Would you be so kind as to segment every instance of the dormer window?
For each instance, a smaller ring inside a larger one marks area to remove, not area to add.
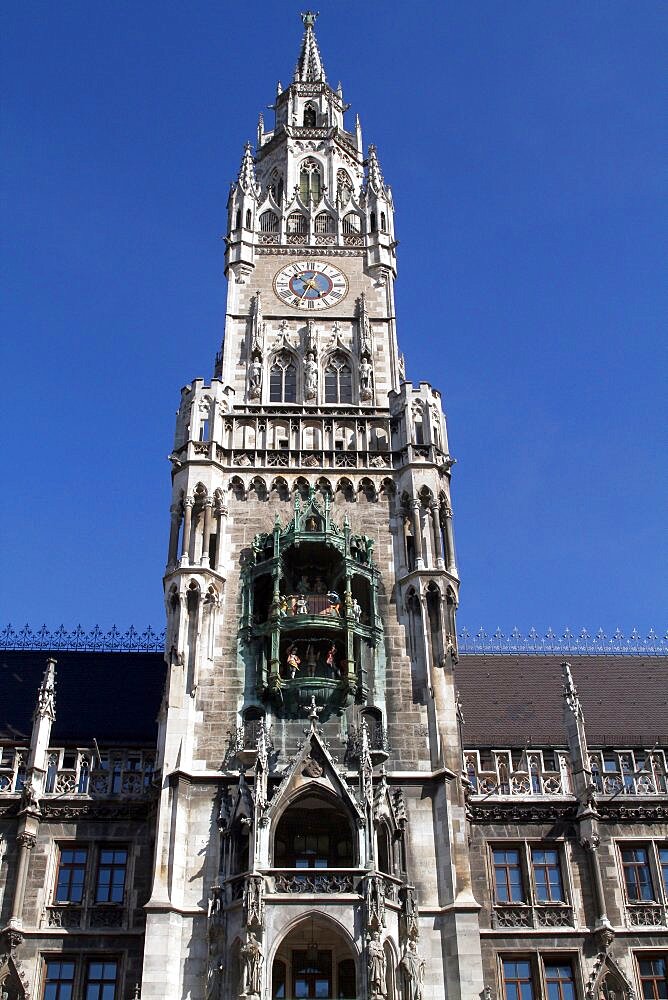
[[[317,113],[315,107],[309,103],[304,107],[303,122],[303,126],[309,128],[314,128],[317,124]]]
[[[300,196],[302,201],[306,204],[320,201],[322,190],[322,180],[319,165],[315,160],[309,159],[302,164],[300,172]]]

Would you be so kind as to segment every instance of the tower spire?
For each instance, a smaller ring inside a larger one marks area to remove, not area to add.
[[[300,52],[295,72],[295,81],[302,82],[326,82],[325,72],[314,31],[315,22],[319,13],[308,10],[300,14],[305,28]]]

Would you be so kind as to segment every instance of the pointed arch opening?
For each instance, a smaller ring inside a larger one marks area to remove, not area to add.
[[[319,202],[322,194],[322,176],[320,167],[317,161],[313,158],[309,158],[302,163],[300,170],[300,180],[299,184],[300,198],[304,204],[315,203]]]
[[[297,367],[293,357],[288,351],[281,351],[274,359],[270,370],[269,389],[269,402],[295,403],[297,396]]]
[[[317,910],[313,910],[290,927],[275,951],[272,966],[271,997],[275,1000],[283,1000],[287,997],[301,998],[305,1000],[318,1000],[328,998],[343,998],[353,1000],[360,996],[359,969],[359,960],[349,936],[337,923]]]
[[[303,118],[303,126],[307,128],[315,128],[317,125],[317,111],[316,107],[312,102],[308,102],[304,107]]]
[[[329,357],[326,364],[324,380],[325,384],[325,403],[335,404],[352,403],[352,369],[348,358],[343,352],[337,351]]]
[[[339,800],[325,793],[319,788],[307,790],[292,802],[288,806],[277,821],[273,841],[273,863],[275,868],[290,869],[311,869],[350,868],[355,866],[356,858],[354,830],[350,813]]]

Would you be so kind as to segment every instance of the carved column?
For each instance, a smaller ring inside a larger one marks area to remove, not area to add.
[[[421,503],[419,499],[412,499],[411,502],[416,564],[416,568],[420,569],[424,568],[423,545],[421,522],[420,511]]]
[[[178,538],[181,521],[181,503],[171,505],[170,509],[171,521],[167,565],[172,566],[176,564],[178,557],[177,551],[178,549]]]
[[[22,931],[22,915],[30,857],[30,853],[36,844],[36,835],[24,831],[18,833],[17,840],[19,848],[18,866],[13,901],[12,912],[9,923],[9,927],[17,931]]]
[[[436,562],[437,568],[441,569],[444,568],[443,542],[442,535],[442,528],[440,514],[440,507],[437,501],[431,501],[430,508],[432,518],[433,534],[435,544]]]
[[[223,538],[225,522],[228,515],[228,508],[219,500],[216,505],[215,512],[217,523],[216,544],[215,549],[214,562],[212,568],[219,572],[223,545]]]
[[[184,503],[183,537],[182,541],[181,562],[182,565],[188,565],[190,560],[189,554],[192,517],[192,511],[194,504],[194,499],[191,497],[186,497]]]
[[[206,567],[210,565],[209,549],[211,533],[212,513],[213,501],[211,497],[206,497],[204,504],[204,523],[203,528],[202,551],[200,562],[201,565]]]
[[[446,561],[446,568],[449,573],[454,576],[458,575],[455,556],[454,540],[454,536],[452,518],[452,509],[446,506],[444,509],[445,521]]]

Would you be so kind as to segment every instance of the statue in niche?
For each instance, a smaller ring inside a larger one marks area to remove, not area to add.
[[[362,400],[367,400],[371,398],[373,385],[373,370],[369,358],[365,355],[361,360],[359,369],[360,385],[360,392]]]
[[[385,953],[380,938],[380,932],[375,930],[367,946],[367,959],[369,990],[369,996],[374,1000],[379,1000],[387,995],[386,982],[386,962]],[[418,999],[411,996],[411,1000]]]
[[[359,603],[356,598],[352,598],[352,614],[354,619],[356,623],[360,623],[362,613],[362,609]]]
[[[249,382],[249,396],[252,398],[259,398],[261,391],[263,370],[261,360],[258,355],[254,355],[249,366],[248,374]]]
[[[246,943],[240,950],[243,965],[242,972],[242,996],[260,996],[261,989],[263,954],[261,946],[254,932],[250,932]]]
[[[423,1000],[424,988],[424,983],[425,961],[419,954],[417,950],[417,944],[415,940],[410,940],[407,945],[405,952],[400,964],[405,976],[406,984],[406,994],[407,1000]]]
[[[315,399],[317,395],[318,379],[318,371],[313,352],[309,351],[306,356],[306,360],[304,364],[305,382],[305,399]]]

